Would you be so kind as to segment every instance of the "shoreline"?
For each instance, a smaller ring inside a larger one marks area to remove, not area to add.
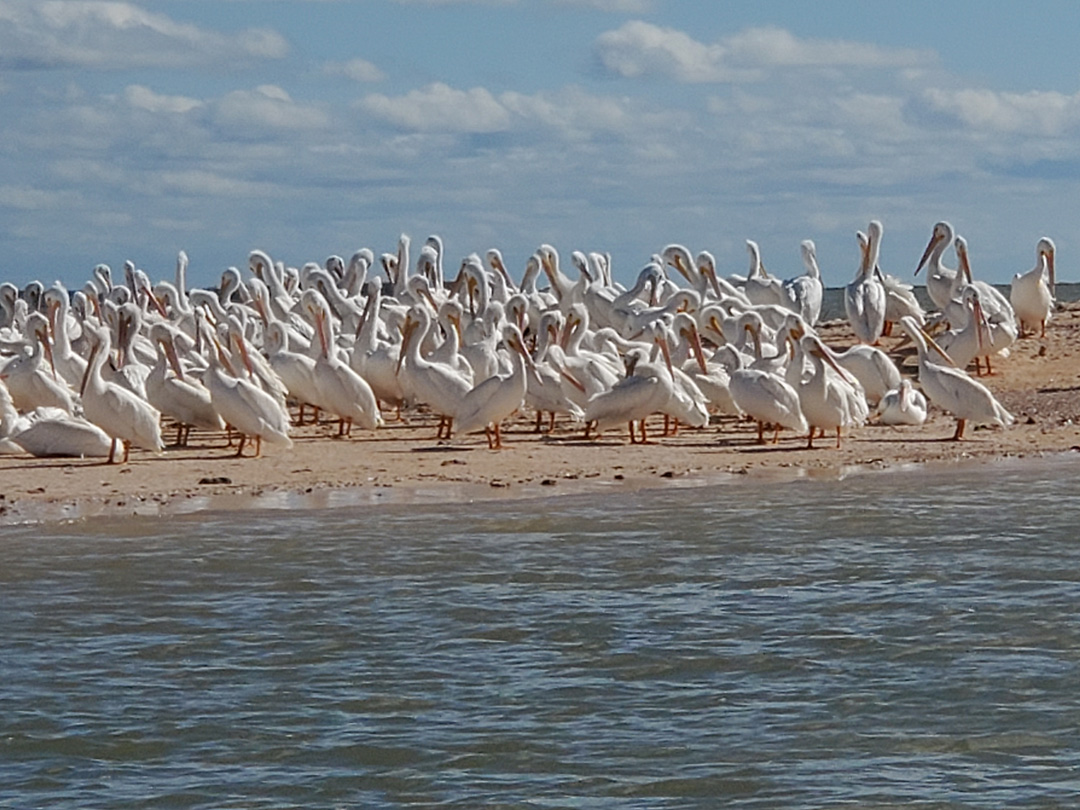
[[[235,458],[223,434],[194,432],[190,447],[168,449],[160,455],[134,450],[127,465],[108,465],[96,460],[0,456],[0,525],[81,520],[98,517],[165,516],[226,509],[269,508],[321,508],[388,503],[435,503],[540,498],[590,491],[627,491],[748,475],[757,479],[783,481],[918,465],[1007,458],[1036,458],[1080,450],[1080,302],[1061,305],[1045,336],[1020,338],[1006,357],[995,360],[995,375],[981,378],[1018,421],[1008,429],[971,429],[964,441],[950,442],[955,420],[935,408],[923,426],[892,428],[870,423],[846,432],[841,450],[832,437],[816,440],[814,449],[806,449],[806,437],[783,431],[778,445],[757,445],[755,425],[726,416],[701,429],[685,429],[647,445],[629,445],[625,429],[607,431],[598,440],[584,440],[583,426],[561,421],[553,434],[536,434],[534,414],[519,415],[503,426],[508,449],[489,451],[482,433],[436,441],[436,419],[416,411],[373,432],[355,430],[350,438],[336,438],[336,421],[296,428],[292,450],[268,446],[262,458]],[[819,329],[830,346],[843,347],[854,341],[846,323],[833,321]],[[910,345],[893,336],[882,343],[911,375]],[[658,438],[663,419],[655,416],[648,424]]]

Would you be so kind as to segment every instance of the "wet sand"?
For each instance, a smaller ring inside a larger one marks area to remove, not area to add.
[[[920,464],[1037,456],[1080,450],[1080,302],[1062,306],[1043,337],[1020,338],[1005,358],[995,358],[994,375],[981,379],[1018,420],[1012,428],[968,429],[965,440],[952,442],[955,419],[935,409],[924,426],[895,428],[871,423],[847,432],[839,450],[833,437],[816,440],[814,449],[806,449],[806,438],[783,430],[778,444],[757,445],[755,424],[723,417],[703,429],[680,429],[677,435],[662,437],[663,418],[650,420],[651,445],[630,445],[626,430],[605,432],[597,441],[583,439],[583,425],[560,421],[552,434],[536,434],[534,413],[521,414],[504,425],[505,450],[489,451],[483,433],[436,440],[436,418],[415,411],[375,432],[355,430],[350,438],[338,438],[336,421],[295,428],[293,449],[266,447],[262,458],[236,458],[224,434],[193,432],[188,448],[170,448],[160,455],[133,449],[128,465],[106,465],[102,461],[0,456],[0,524],[36,520],[64,520],[99,515],[164,515],[219,508],[320,508],[345,504],[539,497],[561,493],[703,483],[730,475],[752,475],[764,481]],[[829,345],[842,350],[854,340],[846,323],[833,322],[818,329]],[[900,348],[905,373],[914,374],[913,350],[897,337],[882,339],[885,350]],[[167,442],[176,434],[166,425]]]

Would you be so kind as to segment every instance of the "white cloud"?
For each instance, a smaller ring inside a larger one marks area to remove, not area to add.
[[[361,105],[369,114],[406,129],[421,131],[442,131],[484,133],[503,131],[509,128],[511,121],[510,113],[485,88],[474,88],[466,91],[454,89],[444,83],[433,83],[422,89],[412,91],[403,96],[392,98],[382,94],[370,94],[362,100]]]
[[[598,37],[595,44],[596,52],[602,65],[610,71],[629,78],[655,74],[669,76],[683,82],[716,82],[732,80],[736,77],[726,70],[723,64],[724,49],[718,45],[706,45],[675,29],[661,27],[641,21],[630,21],[614,31],[605,32]]]
[[[156,113],[162,112],[182,114],[204,106],[203,102],[189,97],[179,96],[161,95],[142,85],[129,85],[124,92],[125,100],[133,107]]]
[[[1005,133],[1019,133],[1042,136],[1057,136],[1076,128],[1080,121],[1080,93],[1072,95],[1046,91],[1032,91],[1027,93],[997,92],[987,89],[944,90],[937,88],[928,88],[923,95],[924,100],[935,111],[950,116],[968,126]]]
[[[246,29],[233,37],[177,21],[126,2],[43,0],[0,0],[0,65],[9,69],[33,69],[72,66],[103,69],[139,67],[203,67],[211,65],[230,65],[257,60],[281,58],[289,52],[288,44],[280,34],[268,29]]]
[[[607,70],[627,78],[658,75],[689,83],[760,80],[768,69],[807,67],[911,68],[935,59],[931,53],[916,50],[883,48],[870,44],[838,40],[800,39],[784,29],[772,27],[750,28],[714,43],[701,43],[682,31],[637,20],[628,22],[617,29],[602,33],[595,41],[594,48],[599,61]]]
[[[253,130],[306,130],[321,129],[329,124],[329,115],[316,105],[296,103],[285,90],[275,85],[262,85],[250,91],[244,90],[232,91],[216,102],[214,118],[217,123],[231,129],[247,132]]]
[[[366,83],[375,83],[385,79],[385,74],[375,64],[360,58],[355,58],[344,62],[329,62],[324,67],[324,71],[331,75],[340,75],[357,82]]]

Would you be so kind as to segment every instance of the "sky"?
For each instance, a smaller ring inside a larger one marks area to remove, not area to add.
[[[999,284],[1035,265],[1035,241],[1047,234],[1058,244],[1058,280],[1080,280],[1074,261],[1080,242],[1080,2],[1026,2],[690,2],[686,0],[206,0],[118,2],[0,1],[0,281],[83,284],[99,261],[119,270],[128,258],[156,279],[172,279],[178,250],[190,255],[189,283],[213,286],[228,265],[243,267],[256,247],[293,266],[370,247],[377,254],[395,251],[398,235],[443,237],[448,273],[468,254],[497,246],[518,278],[538,245],[552,243],[567,261],[571,250],[610,252],[617,279],[627,284],[669,242],[713,253],[723,274],[747,271],[746,239],[758,241],[768,271],[785,278],[801,273],[799,242],[814,239],[826,285],[841,286],[853,278],[859,261],[855,233],[876,218],[884,223],[881,268],[909,281],[936,220],[947,219],[967,238],[974,275]]]

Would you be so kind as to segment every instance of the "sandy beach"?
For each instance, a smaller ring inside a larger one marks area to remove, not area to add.
[[[552,433],[536,434],[534,413],[520,413],[504,426],[505,450],[489,451],[483,433],[436,440],[436,418],[413,411],[398,421],[389,413],[387,426],[375,432],[355,431],[351,437],[338,439],[336,420],[293,429],[293,449],[266,448],[261,458],[237,458],[224,433],[193,432],[187,448],[170,448],[160,455],[134,449],[127,465],[107,465],[98,460],[50,459],[14,456],[0,457],[0,520],[5,523],[112,515],[184,513],[201,509],[255,506],[330,506],[345,503],[547,496],[593,488],[667,486],[673,482],[694,483],[728,475],[754,475],[766,480],[807,475],[836,475],[856,469],[882,469],[903,465],[1053,454],[1080,449],[1080,355],[1080,304],[1062,304],[1043,337],[1020,338],[1005,358],[997,358],[992,376],[981,378],[1018,420],[1011,429],[969,429],[963,441],[949,441],[956,421],[933,407],[928,422],[920,427],[889,427],[871,423],[848,432],[839,450],[832,437],[816,440],[814,449],[806,449],[806,437],[783,431],[778,444],[758,445],[754,423],[722,417],[703,429],[680,429],[677,435],[662,436],[662,417],[653,417],[650,445],[630,445],[626,430],[610,430],[596,440],[585,440],[582,425],[560,421]],[[852,344],[853,336],[845,321],[832,321],[819,329],[827,343],[838,350]],[[913,348],[896,336],[881,341],[901,361],[904,373],[915,374]]]

